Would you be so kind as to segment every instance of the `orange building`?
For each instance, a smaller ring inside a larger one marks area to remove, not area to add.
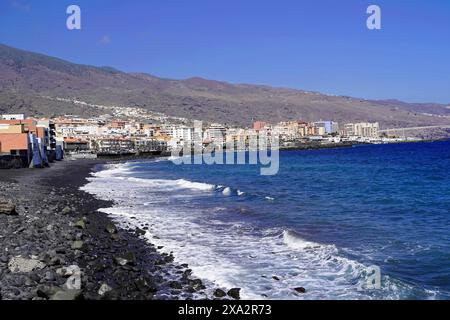
[[[253,129],[259,131],[265,128],[263,127],[266,127],[267,123],[265,122],[259,121],[257,121],[253,123]]]
[[[28,135],[27,133],[2,133],[0,136],[0,153],[16,154],[18,155],[24,152],[28,152],[28,148],[29,144]]]

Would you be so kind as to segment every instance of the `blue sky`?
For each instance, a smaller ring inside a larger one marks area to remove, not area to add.
[[[124,71],[148,73],[163,77],[180,79],[195,76],[237,83],[253,83],[296,88],[334,94],[376,99],[395,98],[407,101],[450,103],[450,0],[347,0],[343,1],[327,0],[133,0],[126,1],[106,0],[0,0],[0,43],[57,57],[79,63],[114,67]],[[71,4],[80,5],[82,12],[82,31],[69,31],[66,27],[66,7]],[[382,31],[371,31],[366,28],[366,9],[371,4],[378,4],[382,10]]]

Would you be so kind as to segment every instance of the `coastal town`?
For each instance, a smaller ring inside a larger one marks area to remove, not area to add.
[[[406,139],[392,136],[380,135],[378,123],[348,123],[341,125],[334,121],[318,121],[314,122],[296,121],[289,121],[272,124],[262,121],[255,121],[249,128],[239,128],[217,123],[202,124],[200,130],[194,128],[193,121],[180,118],[175,119],[157,115],[143,117],[139,110],[128,110],[128,113],[121,113],[110,116],[87,118],[71,115],[48,118],[27,117],[23,114],[3,114],[0,119],[0,168],[45,167],[54,161],[58,161],[65,157],[76,159],[81,158],[93,159],[98,157],[111,156],[155,155],[168,154],[179,146],[185,144],[201,143],[203,148],[213,146],[221,147],[231,143],[239,145],[244,149],[248,148],[251,137],[260,136],[279,137],[280,149],[335,146],[359,143],[383,143],[396,142]]]

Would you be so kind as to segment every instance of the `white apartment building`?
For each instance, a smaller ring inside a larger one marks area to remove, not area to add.
[[[284,140],[291,140],[298,139],[300,136],[300,127],[298,123],[296,122],[281,122],[272,127],[272,135],[277,136]]]
[[[192,141],[194,137],[194,128],[183,126],[174,126],[172,129],[172,138],[177,141]]]
[[[5,120],[25,120],[25,115],[23,114],[3,114],[0,119]]]
[[[218,140],[225,141],[226,137],[227,130],[223,125],[215,123],[216,124],[212,124],[205,130],[204,134],[204,138],[205,140],[216,141]]]
[[[57,125],[56,128],[58,135],[60,135],[64,137],[79,136],[92,135],[97,135],[99,132],[99,126],[97,125],[88,124],[82,125],[73,125],[67,124],[69,125]]]
[[[353,137],[358,137],[367,138],[378,139],[379,137],[379,123],[349,123],[344,126],[343,134],[344,136]]]

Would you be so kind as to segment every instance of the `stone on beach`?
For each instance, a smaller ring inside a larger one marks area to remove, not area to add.
[[[135,234],[139,236],[141,236],[146,235],[146,231],[139,228],[136,228],[135,230]]]
[[[81,290],[59,290],[52,296],[50,300],[68,301],[77,300],[81,298],[82,297],[82,293]]]
[[[106,225],[105,229],[108,233],[112,234],[116,234],[118,232],[116,226],[114,224],[110,223]]]
[[[74,227],[81,229],[86,229],[86,223],[84,219],[82,219],[78,221],[74,224]]]
[[[28,259],[20,257],[14,257],[9,261],[8,266],[9,270],[13,273],[29,273],[33,271],[42,269],[46,267],[46,265],[42,262],[36,259]]]
[[[63,286],[63,289],[68,290],[81,290],[81,274],[74,274],[68,278],[66,282]]]
[[[234,288],[230,289],[227,293],[227,295],[236,300],[240,300],[240,290],[242,289],[238,288]]]
[[[218,298],[222,298],[226,296],[227,295],[226,292],[221,289],[216,289],[214,292],[214,296]]]
[[[87,245],[82,241],[78,240],[73,242],[71,248],[75,250],[80,250],[78,251],[86,252],[87,250]]]
[[[64,277],[69,277],[77,274],[80,275],[81,275],[81,269],[76,265],[72,265],[70,266],[57,269],[56,273],[61,276]]]
[[[306,293],[306,289],[302,287],[298,287],[293,289],[294,290],[298,293]]]
[[[105,283],[103,283],[100,287],[98,291],[98,294],[101,296],[103,296],[109,292],[110,292],[114,289],[112,287]]]
[[[71,213],[72,211],[73,210],[69,207],[67,206],[60,212],[64,215],[67,215]]]
[[[136,260],[135,256],[132,252],[128,252],[115,258],[115,262],[119,265],[121,266],[130,265],[134,265]]]
[[[11,200],[7,199],[0,198],[0,214],[11,215],[17,215],[16,208],[14,204]]]

